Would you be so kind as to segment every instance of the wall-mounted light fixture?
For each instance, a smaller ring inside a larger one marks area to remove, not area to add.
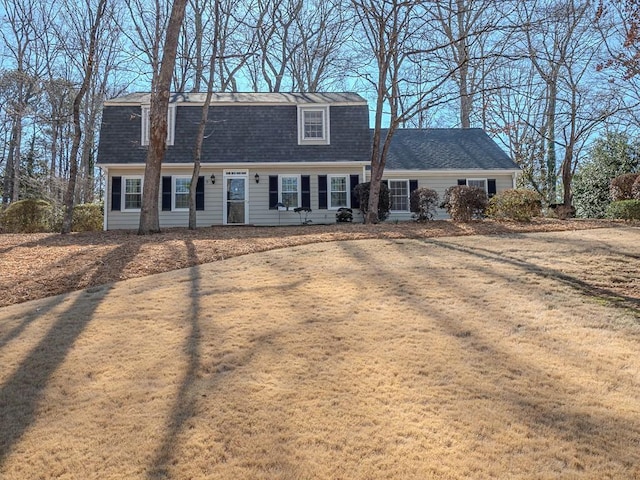
[[[256,173],[254,177],[257,184],[258,182],[259,184],[260,177],[258,173]]]
[[[215,184],[215,174],[211,174],[210,179],[212,184]]]

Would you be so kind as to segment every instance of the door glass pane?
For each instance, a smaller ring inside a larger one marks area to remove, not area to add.
[[[227,178],[227,223],[232,224],[245,224],[245,183],[246,179],[242,178]]]

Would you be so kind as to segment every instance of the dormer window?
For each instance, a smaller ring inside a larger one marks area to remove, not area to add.
[[[141,145],[145,146],[149,145],[150,133],[150,105],[143,105],[142,108],[141,120],[142,124],[142,132]],[[167,138],[166,143],[169,147],[174,144],[175,130],[176,104],[170,104],[168,109],[167,118]]]
[[[329,138],[329,106],[298,106],[298,143],[302,145],[304,144],[313,145],[327,145],[330,143]]]

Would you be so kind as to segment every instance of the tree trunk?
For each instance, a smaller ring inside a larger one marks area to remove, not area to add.
[[[6,205],[19,199],[19,170],[20,164],[18,159],[17,163],[15,159],[20,157],[20,147],[22,132],[22,118],[15,118],[11,134],[11,138],[6,163],[3,190],[3,204]]]
[[[556,81],[552,81],[548,83],[549,87],[549,93],[547,113],[547,134],[546,138],[547,148],[547,173],[546,184],[548,201],[554,204],[557,200],[557,163],[555,145],[555,128],[556,114],[557,86]]]
[[[201,115],[201,119],[198,128],[194,152],[194,166],[190,185],[189,206],[189,229],[194,230],[197,228],[197,219],[196,198],[197,184],[199,176],[201,163],[202,144],[204,140],[205,130],[208,119],[209,108],[213,92],[213,86],[215,78],[215,62],[218,55],[218,45],[220,33],[220,23],[221,19],[220,4],[220,0],[214,0],[214,33],[212,42],[213,44],[210,60],[210,67],[209,76],[207,82],[207,92]]]
[[[69,180],[67,189],[64,198],[64,204],[65,210],[61,232],[63,234],[70,233],[72,228],[72,223],[75,200],[75,190],[77,178],[78,164],[78,155],[82,134],[82,130],[80,122],[80,105],[88,89],[93,74],[94,62],[98,34],[100,23],[105,11],[107,0],[100,0],[97,7],[95,19],[90,31],[90,41],[83,81],[79,90],[74,99],[73,108],[74,136],[70,157]]]
[[[167,116],[170,93],[170,87],[174,69],[179,35],[182,26],[187,0],[174,0],[165,39],[162,59],[158,78],[151,95],[149,144],[144,177],[144,182],[138,234],[143,235],[160,233],[158,204],[161,170],[162,163],[166,149],[167,125]]]

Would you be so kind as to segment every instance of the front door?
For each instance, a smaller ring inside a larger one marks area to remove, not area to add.
[[[237,175],[230,176],[225,176],[225,204],[224,208],[225,214],[225,224],[245,224],[247,215],[247,197],[246,193],[247,181],[247,175]]]

